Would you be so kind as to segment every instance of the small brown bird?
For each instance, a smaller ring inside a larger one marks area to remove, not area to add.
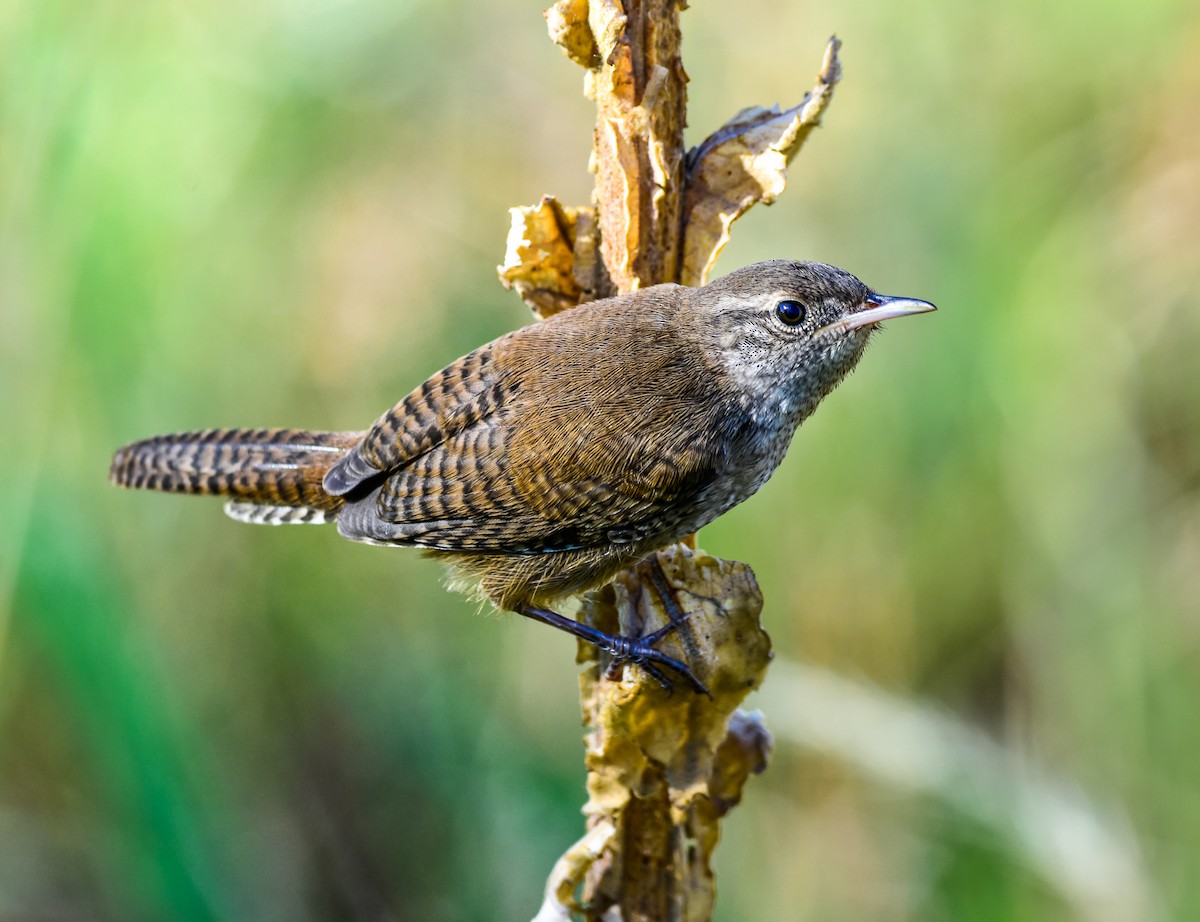
[[[111,480],[124,487],[230,497],[224,510],[238,521],[269,524],[334,522],[344,537],[373,544],[418,546],[455,568],[459,583],[500,607],[553,625],[640,666],[667,685],[658,665],[676,671],[703,690],[689,669],[651,646],[672,626],[642,639],[610,635],[562,616],[546,606],[609,581],[620,570],[709,523],[754,493],[779,465],[798,425],[857,363],[879,321],[935,310],[929,302],[878,295],[850,273],[825,264],[779,260],[753,264],[699,288],[662,284],[568,310],[484,344],[431,377],[363,432],[316,432],[286,429],[218,429],[152,438],[120,448],[112,461]]]

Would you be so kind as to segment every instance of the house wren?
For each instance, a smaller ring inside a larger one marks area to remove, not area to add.
[[[367,543],[417,546],[454,567],[458,584],[508,610],[551,624],[644,668],[661,681],[664,666],[704,689],[686,666],[652,647],[666,629],[641,639],[607,634],[558,614],[547,606],[605,582],[644,556],[697,530],[754,493],[779,465],[797,427],[856,364],[878,322],[935,309],[925,301],[880,296],[846,271],[819,263],[778,260],[750,265],[697,289],[666,283],[568,310],[482,345],[424,382],[364,432],[316,432],[286,429],[220,429],[152,438],[120,448],[112,461],[111,480],[124,487],[230,497],[225,512],[243,522],[273,524],[335,522],[342,536]]]

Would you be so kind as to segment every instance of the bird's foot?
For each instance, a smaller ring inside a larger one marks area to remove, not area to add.
[[[712,697],[707,687],[698,679],[687,665],[654,648],[654,644],[679,627],[686,616],[671,621],[651,634],[640,637],[630,637],[608,633],[565,617],[547,609],[529,605],[524,605],[516,609],[518,613],[567,632],[595,646],[612,657],[611,668],[627,663],[638,666],[670,693],[674,687],[666,671],[675,673],[687,681],[696,692]]]
[[[612,656],[610,671],[625,663],[636,665],[657,681],[669,694],[674,690],[672,683],[661,667],[665,667],[688,681],[696,692],[712,698],[711,692],[694,674],[687,665],[655,649],[654,644],[663,637],[677,629],[687,615],[670,622],[650,635],[634,638],[617,635],[607,635],[610,639],[609,644],[600,647]]]

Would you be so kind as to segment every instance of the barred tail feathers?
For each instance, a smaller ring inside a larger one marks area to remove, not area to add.
[[[225,512],[239,521],[269,524],[328,521],[345,502],[327,493],[321,486],[323,475],[362,438],[362,432],[316,432],[288,429],[215,429],[188,433],[159,436],[127,445],[116,452],[110,471],[110,480],[119,486],[168,492],[230,497]]]

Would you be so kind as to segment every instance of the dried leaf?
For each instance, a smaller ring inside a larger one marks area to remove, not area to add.
[[[771,204],[786,186],[787,166],[826,110],[841,72],[837,54],[841,42],[834,36],[828,43],[815,87],[798,106],[788,109],[752,107],[741,111],[688,155],[688,186],[685,204],[686,225],[681,283],[688,285],[703,285],[729,237],[731,224],[757,202]]]
[[[549,33],[552,41],[559,45],[568,58],[586,68],[597,67],[600,62],[600,55],[588,19],[589,0],[560,0],[545,11]]]
[[[582,616],[588,623],[627,633],[649,632],[664,624],[668,615],[648,570],[657,564],[686,620],[657,646],[664,652],[690,664],[712,692],[711,700],[683,685],[668,694],[638,667],[626,668],[619,679],[599,679],[603,664],[584,672],[581,681],[586,720],[589,803],[583,808],[590,825],[612,823],[618,831],[610,862],[598,862],[593,872],[603,875],[595,892],[621,893],[628,900],[630,887],[666,874],[674,881],[669,891],[688,894],[686,905],[702,919],[701,907],[710,906],[713,887],[709,858],[719,836],[718,819],[739,799],[745,778],[764,767],[770,739],[756,717],[737,713],[737,706],[762,679],[771,656],[769,638],[759,623],[762,599],[751,570],[742,563],[723,561],[677,544],[618,576],[614,584],[589,598]],[[623,876],[620,844],[629,840],[641,843],[629,856],[643,864],[631,878]],[[644,861],[662,861],[662,866],[647,874]],[[580,654],[595,659],[594,648],[586,647]]]
[[[711,700],[684,687],[668,695],[644,672],[634,667],[626,670],[622,680],[597,682],[593,700],[599,733],[592,741],[601,745],[594,751],[607,765],[602,770],[611,776],[597,784],[599,793],[609,784],[636,792],[647,759],[666,765],[669,785],[685,802],[684,792],[699,791],[707,782],[714,753],[726,734],[729,716],[760,679],[770,658],[769,639],[758,622],[762,599],[752,572],[745,564],[722,560],[676,545],[655,555],[688,618],[658,645],[663,651],[693,665],[714,696]],[[645,571],[650,562],[619,574],[615,584],[615,608],[628,610],[630,623],[618,626],[621,631],[650,632],[667,622],[664,607]],[[629,758],[616,758],[604,748],[613,745],[630,746]],[[602,795],[592,800],[613,803]]]
[[[579,886],[598,859],[609,846],[616,830],[612,824],[603,822],[595,825],[557,861],[547,882],[543,904],[532,922],[571,922],[571,912],[580,910],[574,895]]]
[[[537,205],[510,208],[511,222],[504,263],[496,269],[505,288],[514,288],[526,303],[540,316],[545,317],[578,304],[583,293],[575,275],[574,238],[579,209],[564,207],[552,197],[545,195]]]

